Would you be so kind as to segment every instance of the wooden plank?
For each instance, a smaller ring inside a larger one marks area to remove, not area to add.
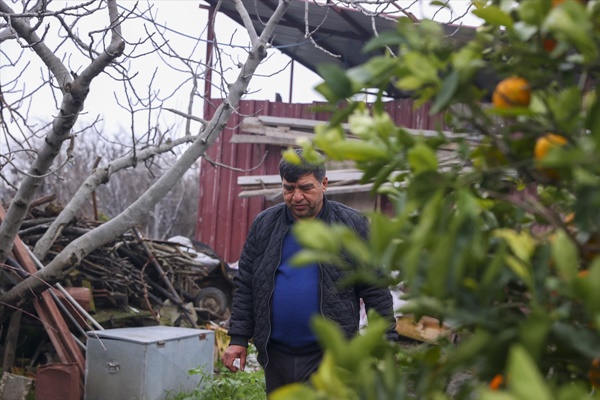
[[[229,143],[239,143],[262,144],[277,145],[286,147],[296,145],[296,138],[281,138],[271,137],[263,135],[251,135],[237,134],[233,134],[230,139]]]
[[[237,181],[238,185],[277,185],[281,184],[281,179],[279,175],[256,175],[252,176],[238,176]],[[327,176],[330,183],[338,181],[347,181],[354,180],[358,181],[362,178],[363,172],[355,169],[347,169],[343,170],[333,170],[327,171]]]
[[[262,123],[255,117],[246,117],[241,122],[239,131],[241,131],[263,135],[265,134],[266,126]]]
[[[416,323],[414,316],[410,314],[397,318],[396,330],[400,335],[421,341],[431,343],[443,336],[451,334],[451,329],[447,326],[443,324],[440,324],[439,320],[428,316],[424,316]]]
[[[264,135],[268,137],[283,138],[291,139],[306,138],[314,138],[315,134],[310,132],[304,132],[295,130],[291,130],[288,128],[279,127],[275,128],[271,127],[266,127]]]
[[[2,366],[2,370],[5,372],[11,372],[11,368],[13,367],[16,353],[16,349],[18,342],[19,331],[20,329],[22,317],[22,311],[15,311],[11,316],[4,344],[4,354]]]
[[[326,123],[325,121],[321,121],[304,119],[267,116],[260,116],[258,117],[250,117],[245,119],[253,118],[251,124],[261,123],[266,126],[283,126],[291,128],[301,129],[313,131],[316,126]],[[408,133],[415,135],[421,135],[427,137],[437,137],[440,132],[449,138],[464,138],[470,141],[480,142],[479,136],[467,133],[458,133],[449,131],[440,131],[423,129],[414,129],[404,128]],[[349,124],[346,123],[341,125],[345,131],[349,132]]]
[[[367,184],[363,185],[359,184],[354,185],[334,186],[328,186],[326,193],[331,195],[336,194],[352,193],[365,192],[372,190],[373,186],[372,184]],[[239,197],[244,198],[260,196],[274,196],[276,197],[281,194],[282,190],[281,188],[275,188],[271,189],[267,188],[268,189],[250,190],[240,191]]]
[[[291,128],[295,128],[307,130],[313,130],[317,125],[321,125],[326,123],[326,121],[322,121],[303,119],[295,118],[279,117],[262,115],[262,116],[257,117],[258,121],[259,121],[265,125],[278,126],[286,126]]]

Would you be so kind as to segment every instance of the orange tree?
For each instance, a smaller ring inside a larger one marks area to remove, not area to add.
[[[457,46],[434,21],[399,20],[397,31],[383,33],[367,45],[366,51],[383,48],[392,50],[346,72],[330,66],[320,69],[324,82],[317,88],[337,110],[328,125],[317,128],[313,142],[301,144],[318,161],[317,148],[334,160],[353,160],[364,173],[363,183],[374,183],[374,192],[386,194],[395,205],[394,217],[371,212],[372,236],[365,244],[342,226],[325,227],[316,221],[303,222],[295,229],[307,249],[298,258],[298,262],[308,259],[344,264],[339,254],[348,253],[361,262],[356,275],[376,280],[375,268],[384,268],[392,284],[402,281],[407,289],[405,312],[436,317],[455,328],[459,341],[442,340],[409,350],[387,344],[382,339],[384,325],[374,317],[366,334],[346,343],[337,329],[321,319],[313,325],[328,351],[309,388],[298,385],[283,388],[273,398],[450,399],[448,385],[460,374],[470,377],[457,389],[452,389],[453,399],[588,399],[600,382],[600,259],[597,255],[600,238],[600,102],[596,87],[600,64],[600,2],[567,0],[473,1],[474,13],[485,22],[468,41]],[[372,108],[351,99],[371,88],[382,92],[391,83],[401,90],[413,93],[418,105],[431,104],[432,112],[445,115],[444,126],[435,136],[415,135],[396,125],[383,110],[381,96]],[[500,82],[494,93],[477,86],[475,78],[482,72]],[[442,149],[454,149],[452,163],[437,157]],[[348,136],[341,122],[346,123],[353,137]]]

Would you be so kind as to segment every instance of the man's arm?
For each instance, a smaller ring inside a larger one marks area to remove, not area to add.
[[[396,330],[396,320],[394,316],[393,303],[393,299],[390,291],[386,288],[382,288],[374,286],[364,286],[359,289],[358,292],[359,297],[363,299],[365,306],[367,310],[373,309],[390,323],[386,335],[388,340],[397,341],[399,340],[399,336]]]
[[[248,234],[238,265],[238,269],[233,280],[235,288],[232,304],[232,310],[229,322],[228,334],[231,338],[229,346],[222,358],[224,365],[229,369],[235,373],[238,369],[232,365],[236,358],[240,358],[240,370],[245,366],[248,341],[253,336],[254,326],[253,283],[253,268],[255,264],[256,255],[257,226],[258,222],[255,220],[252,225]]]

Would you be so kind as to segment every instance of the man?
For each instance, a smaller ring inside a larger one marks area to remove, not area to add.
[[[232,341],[222,357],[223,364],[234,373],[238,370],[233,361],[239,358],[239,368],[243,370],[246,363],[248,341],[252,337],[258,352],[258,361],[264,367],[267,394],[281,386],[296,382],[305,382],[317,369],[322,357],[322,351],[309,325],[310,317],[319,314],[337,323],[349,338],[357,333],[359,325],[360,297],[368,309],[372,308],[391,321],[387,339],[397,340],[391,294],[387,289],[371,286],[340,286],[345,273],[334,266],[316,264],[299,267],[289,266],[290,258],[301,249],[292,232],[292,226],[296,220],[318,218],[329,224],[342,223],[352,228],[364,239],[368,233],[368,223],[365,217],[355,210],[338,202],[327,200],[324,195],[328,184],[324,165],[309,164],[304,158],[301,150],[297,150],[302,165],[293,164],[282,158],[279,168],[282,181],[284,203],[276,205],[260,213],[252,224],[238,264],[239,269],[234,279],[235,288],[229,332]]]

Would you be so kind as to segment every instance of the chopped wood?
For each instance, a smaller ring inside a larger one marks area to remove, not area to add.
[[[407,314],[397,318],[396,330],[400,335],[424,342],[432,343],[443,336],[452,334],[451,328],[432,317],[422,316],[417,322],[412,314]]]
[[[153,312],[161,307],[166,299],[180,304],[193,300],[202,287],[215,284],[226,291],[233,290],[232,278],[234,271],[207,246],[202,244],[202,250],[166,240],[154,240],[140,237],[139,239],[130,231],[88,254],[62,281],[63,286],[86,286],[92,290],[92,300],[98,309],[129,306]],[[100,222],[84,219],[77,219],[66,226],[61,235],[53,244],[42,262],[45,265],[52,261],[68,244],[101,224]],[[55,218],[46,215],[44,210],[33,208],[18,234],[29,248],[34,248],[37,241],[46,231]],[[14,275],[18,280],[23,278]]]

